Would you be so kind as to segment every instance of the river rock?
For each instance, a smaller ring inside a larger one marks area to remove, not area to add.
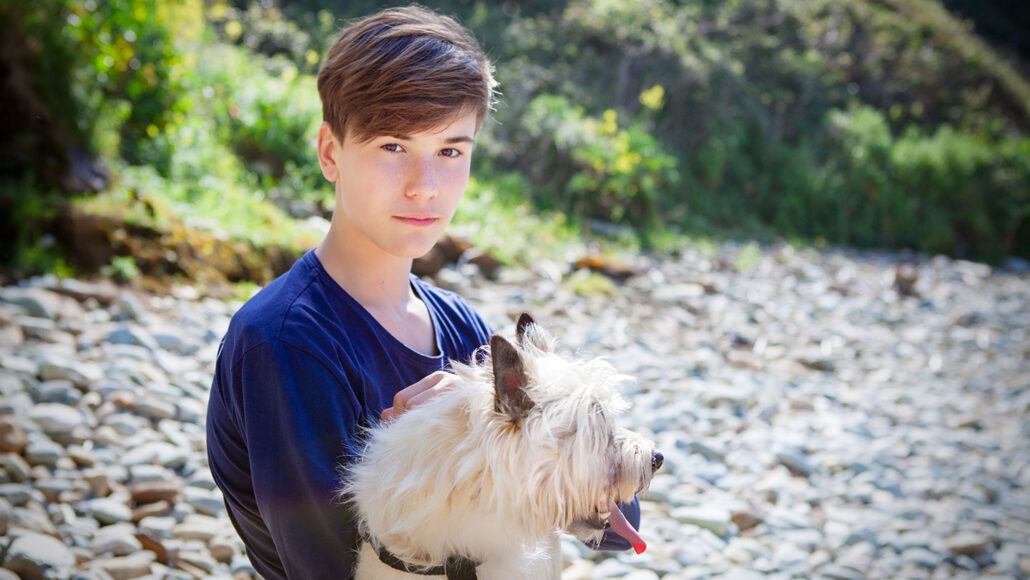
[[[33,407],[29,416],[47,434],[53,436],[68,435],[77,429],[87,426],[85,417],[82,412],[75,408],[67,405],[55,403],[42,403]]]
[[[37,533],[26,533],[14,539],[9,548],[4,563],[4,567],[16,573],[23,579],[54,579],[67,578],[71,573],[76,563],[76,557],[61,541],[51,536]]]

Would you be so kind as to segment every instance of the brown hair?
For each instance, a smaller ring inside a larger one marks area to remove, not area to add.
[[[455,20],[416,5],[400,8],[388,9],[356,21],[344,28],[330,50],[318,74],[317,83],[323,107],[323,118],[338,138],[345,138],[348,131],[360,141],[366,141],[380,135],[407,135],[431,129],[469,112],[476,113],[478,130],[493,104],[495,83],[491,65],[476,40]]]

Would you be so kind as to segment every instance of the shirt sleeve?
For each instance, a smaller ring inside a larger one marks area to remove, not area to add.
[[[247,554],[256,570],[265,578],[339,578],[342,571],[351,574],[356,557],[354,549],[356,532],[351,513],[336,497],[340,479],[340,466],[354,451],[353,435],[359,423],[361,405],[352,387],[344,377],[304,350],[273,340],[249,350],[239,362],[216,376],[209,405],[208,430],[209,457],[212,474],[223,492],[229,516],[247,547]]]
[[[604,551],[621,551],[633,549],[630,542],[617,534],[610,528],[607,528],[598,546],[592,546],[595,550]],[[620,505],[620,509],[634,529],[640,530],[640,524],[641,514],[638,497],[634,497],[631,501]]]

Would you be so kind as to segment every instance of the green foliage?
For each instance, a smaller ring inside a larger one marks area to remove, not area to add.
[[[533,264],[544,258],[560,254],[562,249],[574,244],[578,238],[578,233],[561,213],[535,210],[528,193],[532,189],[521,175],[516,173],[471,178],[464,197],[452,221],[452,227],[456,232],[472,241],[477,247],[490,253],[506,264]]]
[[[133,256],[116,256],[111,259],[110,264],[101,269],[101,273],[107,276],[110,276],[121,282],[127,282],[139,277],[140,271]]]
[[[530,102],[524,121],[526,132],[522,149],[535,152],[533,163],[525,168],[538,187],[533,189],[540,205],[565,211],[577,217],[627,223],[644,228],[658,224],[659,199],[673,197],[673,189],[678,180],[675,158],[665,152],[639,122],[620,127],[617,111],[608,109],[598,118],[587,116],[582,107],[573,106],[564,96],[542,95]]]
[[[258,246],[279,246],[298,251],[306,250],[317,244],[320,231],[307,223],[292,219],[266,198],[261,190],[244,182],[237,182],[238,177],[232,175],[227,179],[217,175],[207,175],[200,183],[182,182],[164,177],[148,166],[125,166],[119,168],[120,178],[110,190],[97,196],[77,201],[77,206],[89,213],[117,214],[129,224],[163,229],[180,220],[192,227],[213,231],[222,236],[251,241]],[[133,203],[141,196],[141,191],[148,200],[148,204]]]
[[[221,41],[247,49],[249,53],[261,55],[272,60],[290,64],[295,68],[308,73],[316,73],[319,63],[335,36],[336,21],[328,10],[295,13],[296,20],[286,17],[278,7],[263,3],[251,3],[245,7],[230,6],[223,1],[211,2],[207,15],[209,22]]]
[[[579,269],[562,282],[563,284],[575,293],[586,298],[597,297],[613,297],[618,293],[615,284],[612,279],[605,275],[593,272],[588,269]]]
[[[118,154],[131,163],[152,163],[161,168],[167,163],[165,151],[151,146],[151,140],[176,121],[181,119],[189,104],[184,95],[183,79],[188,63],[173,39],[186,40],[195,36],[200,25],[200,2],[195,0],[160,2],[156,0],[107,0],[103,2],[67,0],[62,16],[65,23],[63,34],[81,64],[74,69],[71,85],[78,106],[72,109],[81,115],[74,122],[91,136],[95,147],[105,154]],[[110,140],[112,128],[117,128],[117,141]]]
[[[905,247],[996,261],[1019,249],[1030,212],[1030,139],[967,134],[945,125],[930,134],[912,128],[896,137],[883,114],[866,106],[848,112],[836,111],[827,116],[828,136],[820,155],[810,155],[814,177],[810,187],[788,192],[776,217],[780,231],[868,246]]]
[[[7,264],[11,271],[20,275],[27,275],[52,272],[62,277],[74,276],[74,270],[66,263],[57,247],[55,239],[39,225],[53,222],[58,216],[58,209],[63,198],[60,192],[39,188],[31,178],[26,178],[22,181],[0,180],[0,207],[4,208],[2,219],[6,237],[9,242],[0,247],[0,263]]]
[[[504,95],[498,112],[478,139],[475,174],[454,226],[505,260],[525,263],[575,238],[576,231],[635,228],[640,245],[648,248],[680,231],[730,231],[754,237],[773,231],[787,237],[865,246],[907,247],[992,261],[1013,253],[1030,257],[1030,88],[1023,75],[931,0],[710,1],[706,0],[527,0],[501,3],[482,0],[441,0],[426,3],[465,22],[482,41],[495,64]],[[105,210],[125,205],[129,220],[161,220],[126,201],[143,196],[189,223],[239,237],[298,247],[315,237],[276,207],[325,200],[331,195],[318,167],[314,142],[321,111],[313,75],[343,21],[384,7],[378,2],[203,0],[12,0],[0,3],[0,31],[32,41],[22,56],[0,62],[0,69],[29,71],[28,91],[63,129],[58,142],[77,144],[107,160],[114,176],[110,190],[81,205]],[[3,261],[67,271],[45,237],[30,232],[57,194],[38,194],[47,170],[38,153],[48,137],[21,124],[0,159],[0,174],[13,185],[0,187],[14,244]]]
[[[487,148],[496,166],[515,167],[530,176],[539,205],[634,224],[648,223],[636,209],[620,215],[610,208],[658,207],[662,224],[760,233],[774,227],[780,234],[850,244],[908,247],[992,260],[1026,245],[1020,200],[1030,186],[1016,152],[1030,123],[1030,90],[1019,74],[938,5],[927,0],[676,2],[657,0],[630,3],[607,0],[571,0],[558,11],[512,22],[498,48],[504,54],[498,75],[507,92],[497,140],[508,147]],[[613,144],[584,147],[563,156],[554,144],[596,141],[584,127],[609,110],[642,125],[661,151],[674,156],[680,184],[658,188],[655,198],[618,199],[600,184],[620,182],[583,160],[612,159]],[[621,204],[569,204],[568,199],[588,192]],[[995,159],[967,170],[956,167],[957,154]],[[992,202],[976,201],[984,190],[996,191],[1008,215]],[[947,194],[924,191],[946,187],[956,184]],[[661,85],[663,100],[648,91]]]
[[[324,183],[317,160],[315,140],[321,116],[321,108],[314,77],[300,73],[291,63],[280,63],[276,70],[270,71],[246,51],[233,47],[220,45],[206,48],[209,57],[198,63],[193,89],[201,95],[202,108],[213,118],[221,141],[229,145],[238,156],[246,161],[250,170],[262,177],[262,184],[269,189],[278,189],[285,195],[292,197],[322,198]]]

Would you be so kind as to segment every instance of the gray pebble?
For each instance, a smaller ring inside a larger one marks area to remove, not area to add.
[[[23,578],[64,578],[69,576],[76,563],[75,555],[59,540],[51,536],[37,533],[26,533],[14,539],[9,548],[4,563],[4,567],[16,573]]]

